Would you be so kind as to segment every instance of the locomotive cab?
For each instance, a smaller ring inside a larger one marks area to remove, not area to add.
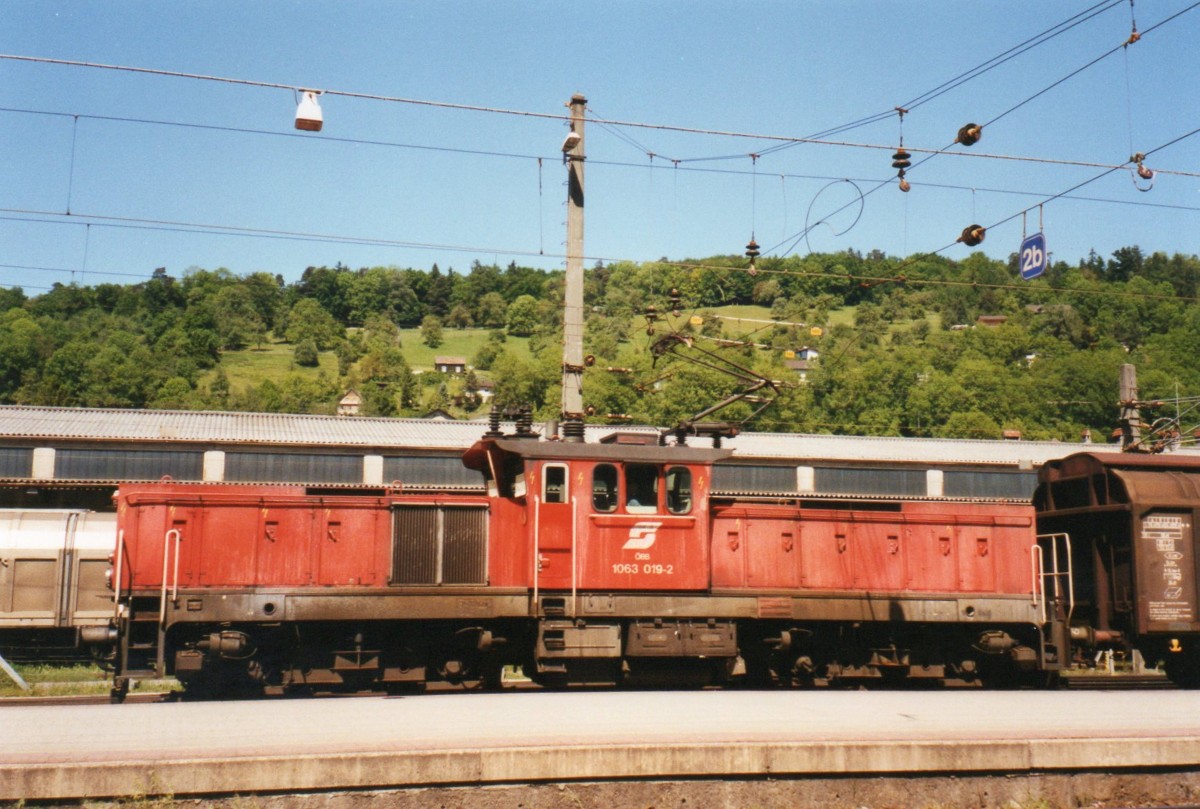
[[[532,589],[541,595],[544,591],[705,590],[710,586],[708,493],[713,462],[729,456],[730,451],[622,443],[589,444],[489,438],[478,443],[464,456],[464,464],[485,474],[489,488],[500,496],[492,519],[496,536],[527,535]]]
[[[464,457],[465,465],[482,472],[498,498],[493,504],[492,535],[508,557],[526,559],[532,614],[537,620],[537,639],[529,672],[542,683],[612,683],[653,669],[656,662],[705,661],[705,667],[737,661],[735,622],[709,614],[711,527],[708,506],[713,463],[730,455],[730,451],[623,441],[619,435],[614,441],[597,444],[494,438],[480,440]]]

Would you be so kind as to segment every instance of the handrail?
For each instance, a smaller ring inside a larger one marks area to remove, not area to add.
[[[1069,626],[1075,605],[1075,592],[1072,559],[1072,548],[1069,533],[1063,533],[1039,535],[1036,540],[1046,540],[1050,547],[1050,566],[1047,570],[1044,556],[1045,552],[1040,545],[1035,545],[1038,562],[1041,568],[1042,588],[1042,619],[1047,621],[1046,610],[1047,597],[1046,588],[1046,580],[1052,580],[1055,600],[1066,599],[1065,620]],[[1062,557],[1060,560],[1060,544],[1062,549]]]
[[[1075,604],[1075,596],[1072,557],[1072,550],[1070,537],[1068,533],[1063,533],[1062,535],[1065,548],[1066,560],[1066,576],[1068,588],[1068,602],[1066,622],[1069,627],[1072,617]]]
[[[1037,609],[1041,619],[1041,624],[1046,622],[1046,599],[1044,579],[1045,574],[1044,567],[1044,553],[1042,547],[1035,542],[1030,549],[1031,556],[1032,604]]]
[[[119,619],[120,602],[122,571],[124,551],[124,527],[118,530],[115,566],[115,573],[113,584],[114,621]]]
[[[175,539],[175,586],[173,590],[173,599],[177,598],[178,572],[178,547],[181,536],[179,529],[170,529],[164,534],[163,553],[163,560],[160,597],[160,616],[159,621],[160,627],[165,629],[166,621],[167,586],[168,582],[167,576],[170,555],[169,551],[172,534]]]
[[[177,529],[172,529],[171,533],[175,533],[175,552],[172,593],[172,602],[177,604],[178,598],[178,589],[180,554],[180,545],[182,538],[181,532]]]
[[[534,524],[532,534],[533,594],[533,610],[534,618],[538,617],[539,601],[539,580],[541,564],[540,559],[540,527],[541,523],[540,498],[535,494],[533,498],[534,508]]]
[[[578,588],[578,551],[577,547],[578,531],[578,497],[572,495],[571,502],[572,507],[571,514],[571,563],[572,617],[578,616],[577,592]]]

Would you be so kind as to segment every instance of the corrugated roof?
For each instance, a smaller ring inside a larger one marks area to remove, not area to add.
[[[0,439],[35,439],[149,441],[330,446],[392,446],[418,448],[463,448],[471,445],[487,428],[482,422],[434,422],[417,419],[400,419],[297,415],[291,414],[65,408],[18,406],[0,406]]]
[[[1047,461],[1081,451],[1104,452],[1119,452],[1118,446],[1045,441],[981,440],[859,436],[810,435],[771,433],[743,433],[723,445],[737,449],[739,456],[759,458],[791,458],[932,463],[960,463],[1039,466]]]
[[[486,422],[230,412],[41,407],[10,405],[0,407],[0,441],[8,440],[161,442],[429,449],[465,450],[487,431]],[[740,458],[996,464],[1003,466],[1035,466],[1078,452],[1119,452],[1115,445],[1027,441],[1001,441],[817,435],[748,432],[724,441],[723,446],[735,449]],[[596,441],[615,432],[658,433],[653,427],[587,426],[587,441]],[[707,441],[695,439],[690,443],[697,447],[709,446]],[[1197,450],[1180,450],[1179,455],[1200,455]]]

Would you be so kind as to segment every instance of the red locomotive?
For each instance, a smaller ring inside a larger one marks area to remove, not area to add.
[[[478,490],[388,488],[347,490],[262,485],[134,484],[119,488],[119,542],[111,564],[116,610],[111,628],[86,632],[86,640],[109,650],[119,699],[133,677],[172,674],[194,692],[393,689],[437,681],[494,687],[506,666],[520,666],[534,680],[545,685],[730,682],[809,684],[918,681],[982,685],[1043,681],[1067,663],[1069,638],[1059,548],[1037,536],[1030,504],[939,499],[724,493],[712,491],[713,467],[732,451],[645,442],[645,436],[616,435],[608,442],[547,441],[521,428],[514,437],[490,433],[464,454],[464,465],[482,473]]]

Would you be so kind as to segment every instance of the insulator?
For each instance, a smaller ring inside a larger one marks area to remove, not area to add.
[[[958,240],[968,246],[976,246],[984,241],[986,230],[983,226],[977,224],[973,224],[964,228]]]
[[[1144,179],[1149,180],[1153,179],[1154,175],[1154,171],[1139,163],[1137,170],[1138,176]]]
[[[759,246],[753,237],[746,246],[745,254],[749,260],[749,264],[747,268],[748,274],[752,277],[756,276],[758,272],[756,265],[756,260],[760,253]]]
[[[911,154],[901,147],[894,153],[893,158],[892,167],[898,169],[905,169],[911,167]]]
[[[594,355],[589,354],[584,357],[584,367],[592,367],[595,363],[596,359]]]
[[[967,147],[973,145],[981,139],[982,133],[982,127],[974,123],[968,123],[959,129],[956,138],[956,142]]]

